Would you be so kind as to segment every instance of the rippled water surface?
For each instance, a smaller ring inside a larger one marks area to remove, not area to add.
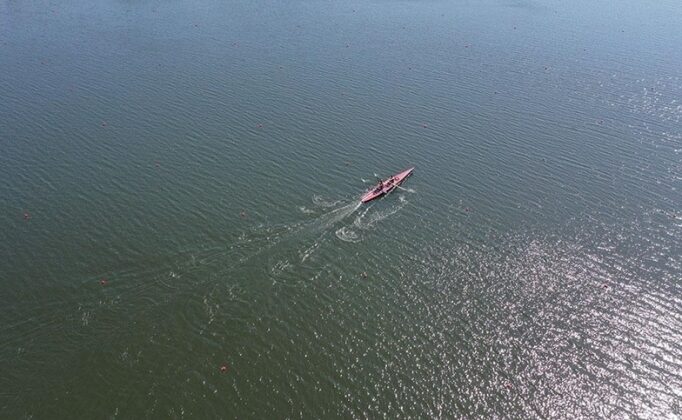
[[[439,1],[216,1],[0,1],[0,418],[674,418],[682,416],[682,7],[679,2]],[[360,206],[358,197],[376,179],[415,165],[415,175],[385,199]]]

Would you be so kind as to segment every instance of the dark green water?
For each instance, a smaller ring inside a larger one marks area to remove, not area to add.
[[[682,6],[678,1],[570,2],[548,1],[225,1],[3,0],[0,5],[0,418],[670,418],[682,416]],[[357,198],[376,176],[385,176],[413,165],[418,167],[403,189],[362,208]]]

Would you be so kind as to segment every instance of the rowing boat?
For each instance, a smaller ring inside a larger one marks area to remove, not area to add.
[[[361,198],[361,203],[366,203],[389,193],[399,186],[408,177],[413,173],[415,167],[413,167],[392,176],[384,180],[382,180],[363,194]]]

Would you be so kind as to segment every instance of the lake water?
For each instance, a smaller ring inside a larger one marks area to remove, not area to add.
[[[676,0],[607,2],[532,0],[315,1],[5,0],[0,5],[0,418],[672,418],[682,416],[682,5]],[[375,180],[415,165],[416,171],[400,190],[362,207],[357,199]]]

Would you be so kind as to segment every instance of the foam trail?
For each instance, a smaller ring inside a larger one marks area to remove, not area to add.
[[[339,200],[331,201],[326,199],[322,196],[318,195],[314,195],[312,199],[313,203],[317,206],[319,207],[328,208],[333,207],[337,205],[342,202]]]
[[[358,228],[365,230],[372,228],[376,223],[381,221],[396,213],[402,209],[408,202],[404,198],[400,200],[401,204],[394,207],[390,208],[385,211],[374,212],[368,216],[367,214],[370,209],[369,207],[363,212],[358,215],[355,219],[353,225]],[[365,215],[367,218],[365,221]]]
[[[316,219],[310,222],[311,224],[311,228],[315,228],[318,230],[325,230],[331,227],[337,223],[353,214],[362,204],[360,201],[351,203],[330,211],[320,216]]]
[[[335,233],[337,238],[345,242],[360,242],[360,237],[357,232],[350,228],[346,226],[339,228]]]
[[[362,203],[358,201],[353,202],[330,211],[306,223],[303,234],[310,233],[318,235],[311,243],[304,240],[307,245],[297,251],[301,258],[301,262],[305,262],[315,251],[317,251],[326,240],[326,236],[331,228],[354,213],[360,207]],[[295,238],[291,237],[292,240],[301,240]]]

